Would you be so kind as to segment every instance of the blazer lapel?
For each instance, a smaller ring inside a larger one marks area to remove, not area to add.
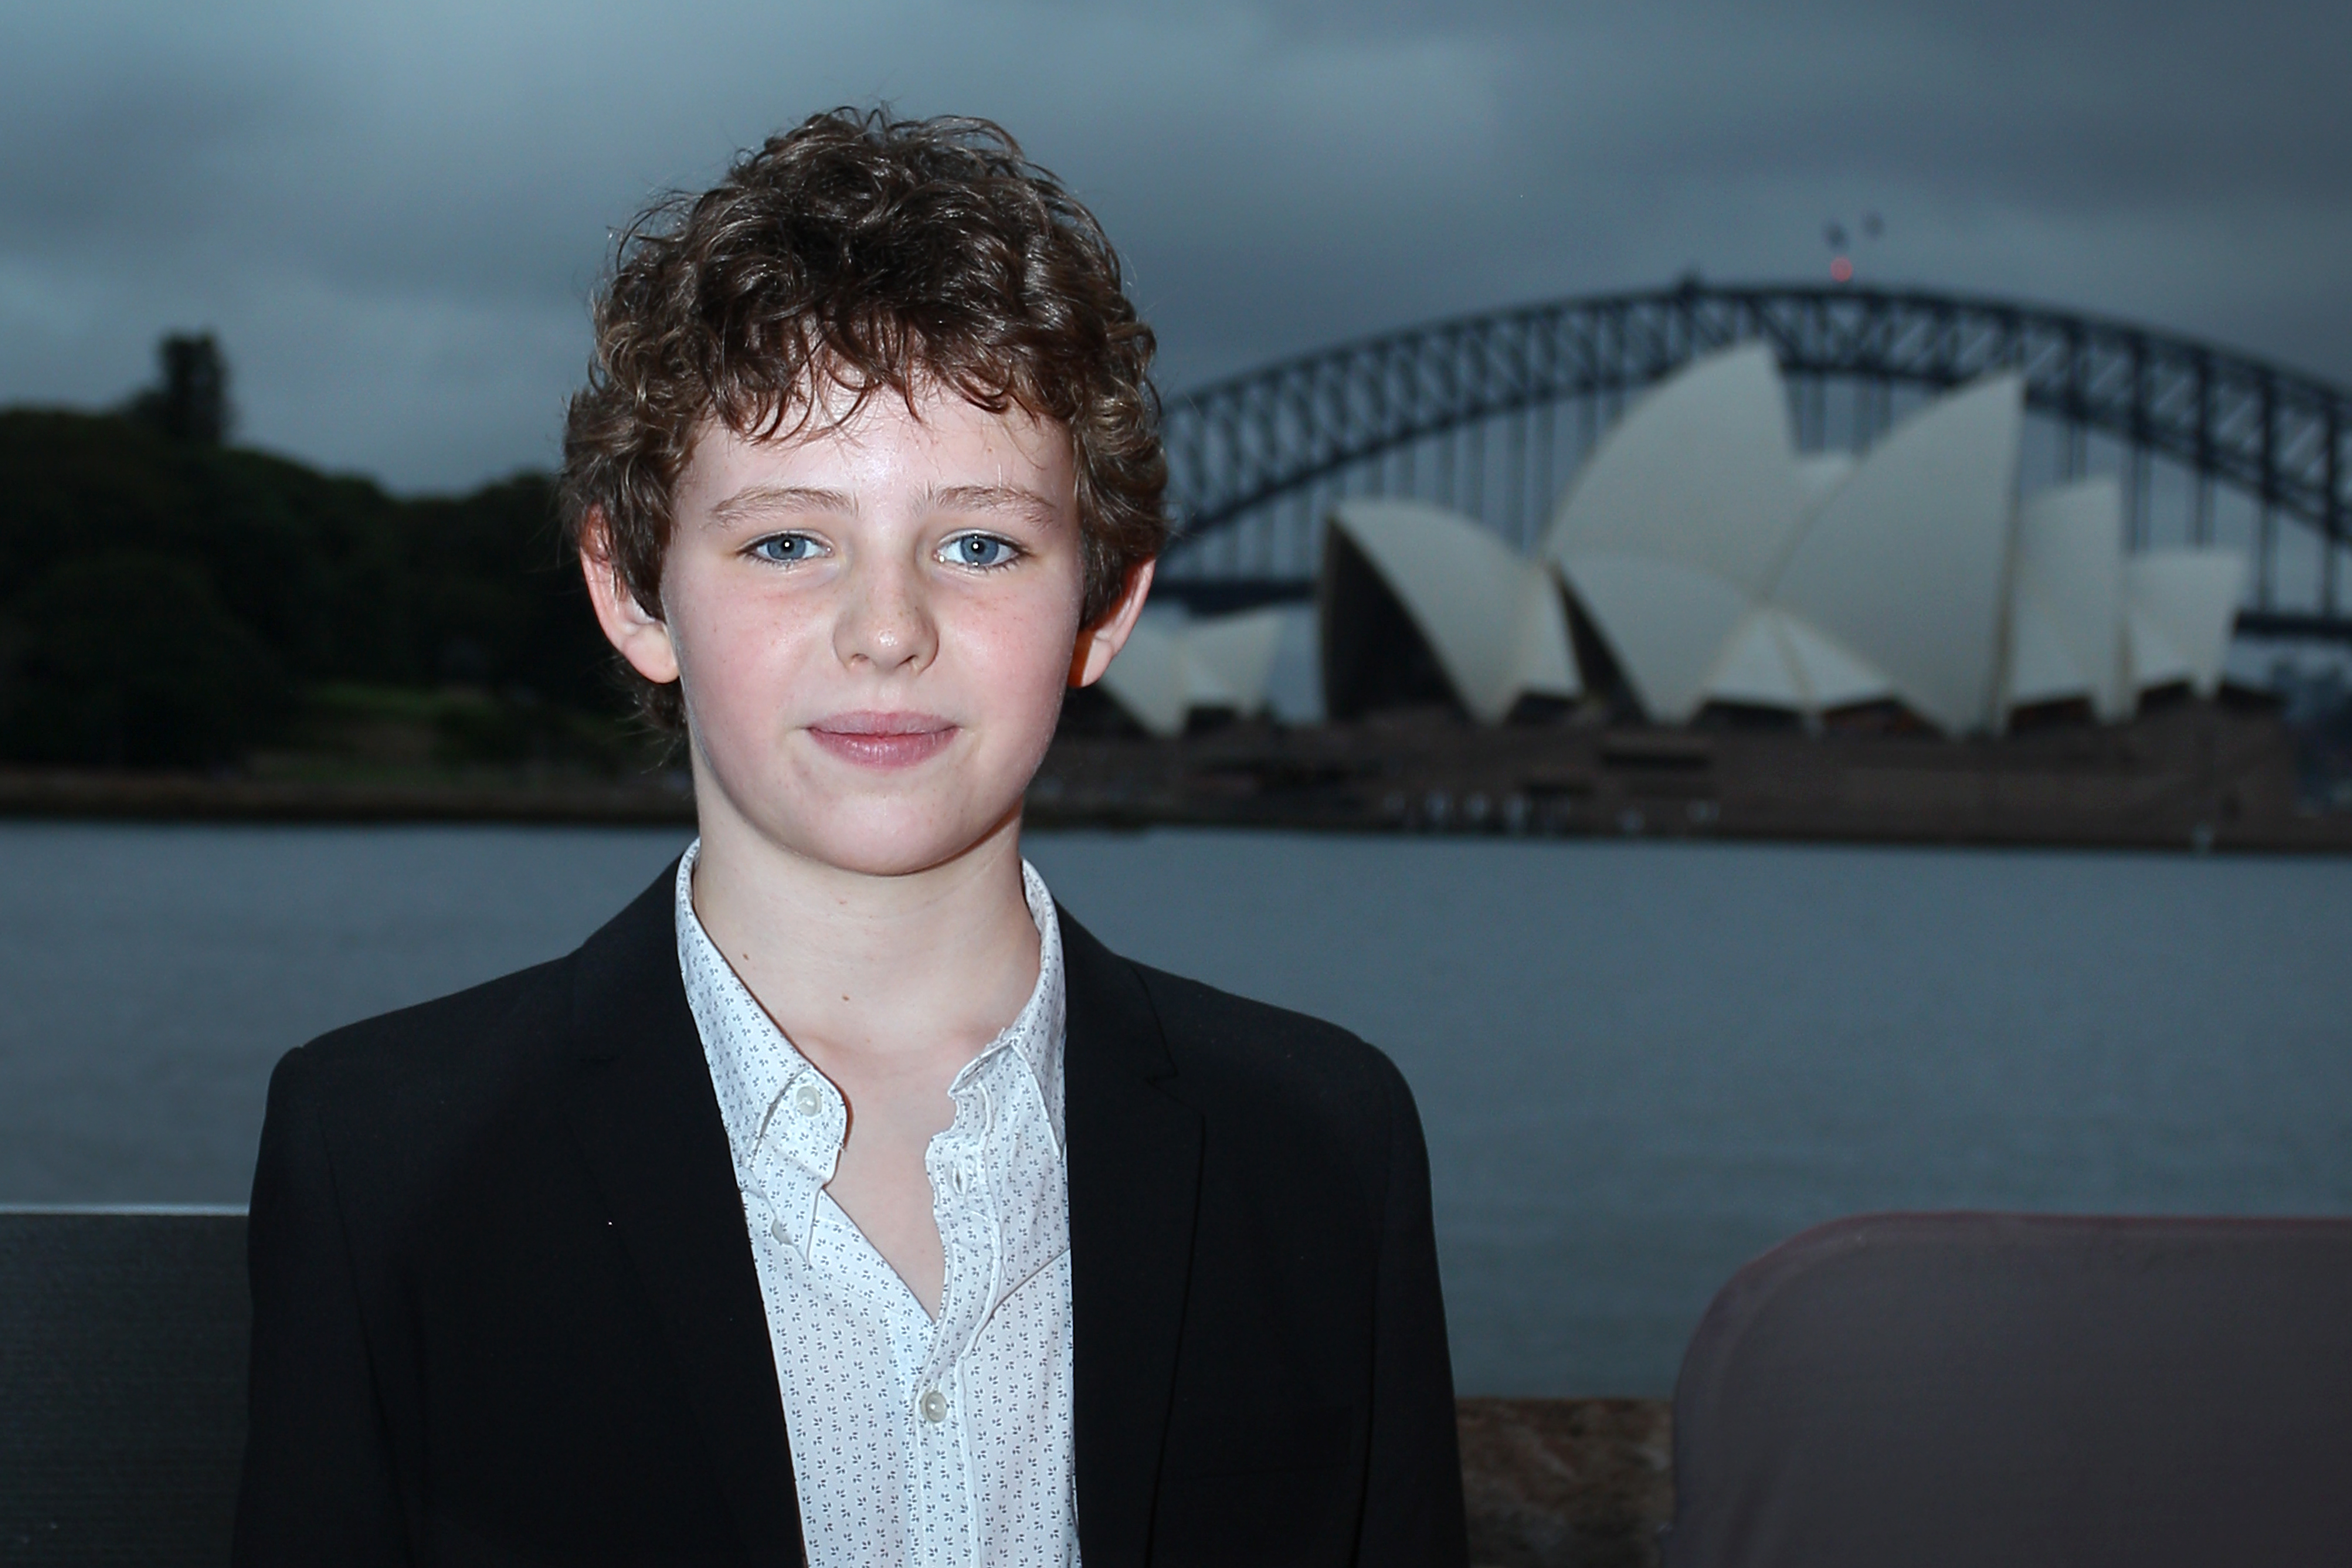
[[[1076,1483],[1082,1552],[1090,1568],[1118,1568],[1147,1559],[1192,1259],[1202,1141],[1200,1114],[1164,1090],[1176,1073],[1148,995],[1132,966],[1110,952],[1061,911],[1067,993],[1065,1073],[1074,1332]]]
[[[667,1329],[669,1356],[679,1370],[724,1490],[753,1563],[798,1565],[803,1559],[797,1500],[764,1306],[745,1229],[730,1148],[677,965],[673,921],[673,867],[584,945],[576,957],[573,1034],[581,1046],[570,1107],[572,1125],[637,1271]]]

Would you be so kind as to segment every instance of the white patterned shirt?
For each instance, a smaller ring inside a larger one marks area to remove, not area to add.
[[[783,1036],[711,942],[691,904],[698,840],[681,859],[675,888],[675,921],[681,972],[731,1146],[780,1383],[808,1557],[813,1568],[907,1564],[930,1568],[1079,1563],[1074,1484],[1071,1283],[1063,1134],[1064,967],[1056,915],[1042,878],[1024,862],[1024,895],[1040,936],[1040,975],[1023,1013],[953,1079],[954,1121],[930,1142],[926,1157],[947,1269],[936,1320],[826,1191],[848,1125],[843,1096]]]

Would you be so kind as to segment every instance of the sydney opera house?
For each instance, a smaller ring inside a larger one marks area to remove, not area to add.
[[[1325,521],[1316,608],[1323,706],[1337,720],[1399,704],[1448,703],[1484,725],[1576,703],[1605,701],[1661,724],[1684,724],[1711,710],[1817,728],[1854,713],[1889,715],[1951,735],[1999,733],[2031,715],[2067,710],[2105,723],[2130,719],[2149,692],[2181,686],[2208,696],[2218,687],[2247,567],[2235,552],[2184,548],[2126,552],[2120,488],[2095,478],[2020,495],[2023,385],[2002,374],[1958,389],[1919,409],[1861,456],[1800,454],[1790,437],[1788,397],[1769,349],[1752,343],[1696,362],[1633,405],[1585,460],[1530,554],[1466,517],[1417,500],[1361,499],[1340,502]],[[1262,710],[1285,615],[1276,609],[1141,628],[1104,683],[1128,715],[1154,734],[1174,735],[1201,710]]]

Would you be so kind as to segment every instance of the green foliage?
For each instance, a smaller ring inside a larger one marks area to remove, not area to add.
[[[184,560],[151,552],[120,550],[66,561],[37,581],[7,607],[5,679],[0,682],[0,736],[11,755],[37,762],[102,765],[209,764],[230,759],[285,710],[288,692],[278,661],[258,637],[224,610],[204,573]]]
[[[481,695],[495,711],[461,751],[538,754],[575,719],[608,725],[625,711],[576,573],[561,558],[549,480],[525,474],[458,498],[401,500],[365,479],[333,477],[264,454],[167,436],[147,418],[35,410],[0,412],[0,758],[158,763],[224,761],[258,742],[287,736],[295,711],[285,692],[335,682],[423,689],[458,686]],[[166,701],[137,668],[151,661],[185,665],[189,689]],[[71,635],[77,664],[42,639]],[[218,683],[234,680],[242,695],[221,709]],[[506,742],[488,734],[502,723],[523,733]]]
[[[584,769],[600,772],[640,770],[658,763],[663,748],[628,716],[591,713],[531,700],[519,688],[503,695],[465,686],[432,689],[336,683],[306,689],[293,734],[302,752],[337,773],[355,765],[371,772],[479,766]]]

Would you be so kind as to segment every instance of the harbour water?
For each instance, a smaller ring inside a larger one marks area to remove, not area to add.
[[[1975,1206],[2110,1212],[2352,1213],[2352,862],[2344,859],[1165,832],[1033,835],[1028,852],[1077,919],[1134,957],[1346,1024],[1389,1050],[1413,1084],[1428,1132],[1458,1381],[1465,1393],[1662,1394],[1708,1296],[1741,1260],[1812,1222],[1863,1209]],[[564,951],[658,872],[684,841],[679,831],[484,827],[280,828],[0,823],[0,1202],[240,1202],[270,1065],[284,1049],[335,1024],[446,991]]]

